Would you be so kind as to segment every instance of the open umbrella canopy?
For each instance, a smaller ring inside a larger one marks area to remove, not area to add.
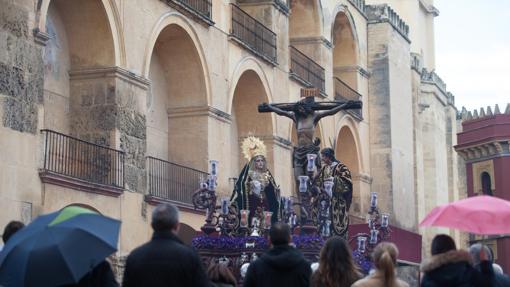
[[[108,256],[117,250],[118,237],[120,226],[120,221],[103,216],[87,209],[75,206],[70,206],[59,211],[38,217],[31,223],[13,235],[0,253],[0,286],[55,286],[76,283],[87,273],[104,260]]]
[[[510,202],[499,198],[484,195],[472,197],[436,207],[430,212],[420,224],[420,226],[437,226],[457,229],[472,233],[488,235],[506,234],[510,234]]]

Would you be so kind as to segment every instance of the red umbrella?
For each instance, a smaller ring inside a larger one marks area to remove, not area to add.
[[[488,235],[505,234],[510,234],[510,202],[499,198],[484,195],[472,197],[436,207],[430,212],[420,224],[420,226],[437,226],[458,229],[472,233]]]

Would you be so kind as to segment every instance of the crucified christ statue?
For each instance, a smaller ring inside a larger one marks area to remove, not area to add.
[[[276,114],[290,118],[295,123],[298,141],[293,152],[293,167],[296,181],[300,175],[306,175],[307,154],[313,153],[318,155],[320,148],[320,141],[318,138],[314,139],[314,135],[315,129],[321,118],[328,116],[333,115],[342,110],[353,109],[361,109],[362,105],[362,101],[349,101],[345,102],[333,101],[315,102],[314,95],[319,93],[317,89],[302,89],[300,94],[304,97],[299,101],[295,103],[283,103],[273,104],[263,103],[258,106],[258,112],[275,112]],[[320,163],[318,160],[317,163],[320,168]]]

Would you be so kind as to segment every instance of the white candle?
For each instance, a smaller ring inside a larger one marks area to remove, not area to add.
[[[360,253],[364,253],[366,248],[366,242],[367,238],[365,237],[357,237],[357,248]]]
[[[222,214],[224,214],[224,215],[228,214],[228,205],[229,201],[228,198],[222,198],[221,204]]]
[[[389,223],[389,214],[387,213],[383,213],[382,216],[382,220],[381,227],[385,228],[388,227]]]
[[[332,197],[332,190],[334,185],[333,178],[329,178],[325,181],[324,182],[324,189],[326,193],[327,193],[329,197]]]
[[[210,175],[208,177],[207,183],[209,191],[210,190],[215,191],[216,185],[216,176]]]
[[[372,229],[370,232],[370,243],[372,244],[376,244],[378,240],[378,235],[379,231],[375,229]]]
[[[317,156],[316,154],[307,154],[307,158],[308,162],[307,167],[307,171],[312,172],[315,170],[315,160]]]
[[[218,161],[216,160],[211,160],[209,161],[210,165],[210,168],[209,173],[214,176],[217,176],[218,174]]]
[[[375,208],[377,205],[377,192],[371,192],[370,206],[371,208]]]
[[[301,193],[305,193],[306,192],[308,188],[307,184],[308,184],[309,177],[307,176],[299,176],[299,190]]]

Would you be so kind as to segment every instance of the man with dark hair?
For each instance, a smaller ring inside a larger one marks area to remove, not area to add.
[[[197,253],[193,250],[185,245],[176,235],[179,228],[179,211],[173,204],[161,204],[155,208],[152,214],[152,218],[151,225],[154,231],[151,241],[133,250],[127,259],[125,269],[123,281],[123,286],[127,287],[132,286],[151,286],[155,287],[160,286],[210,286],[208,280],[203,268],[202,263]]]
[[[482,280],[488,287],[497,287],[510,286],[510,277],[506,275],[496,273],[493,268],[493,264],[494,258],[493,253],[491,249],[485,245],[478,243],[471,245],[469,251],[473,260],[473,264],[476,269],[480,271]]]
[[[2,237],[4,244],[6,244],[10,237],[15,233],[21,229],[25,226],[24,223],[23,223],[19,221],[11,221],[5,226]]]
[[[348,213],[352,200],[352,180],[350,170],[345,165],[335,158],[335,154],[333,148],[324,148],[321,152],[321,158],[322,166],[317,176],[316,181],[319,187],[323,189],[325,181],[333,181],[333,186],[330,200],[329,209],[330,222],[332,223],[330,227],[330,233],[333,235],[339,236],[346,240],[348,239],[348,234],[349,218]],[[324,201],[324,196],[316,196],[313,203],[312,216],[317,225],[319,222],[319,213],[321,201]]]
[[[304,257],[300,251],[289,245],[291,241],[291,233],[290,228],[286,223],[279,222],[272,225],[269,234],[269,238],[272,248],[251,264],[248,268],[243,287],[268,287],[275,286],[280,287],[285,286],[308,287],[310,283],[311,270],[310,264]]]

